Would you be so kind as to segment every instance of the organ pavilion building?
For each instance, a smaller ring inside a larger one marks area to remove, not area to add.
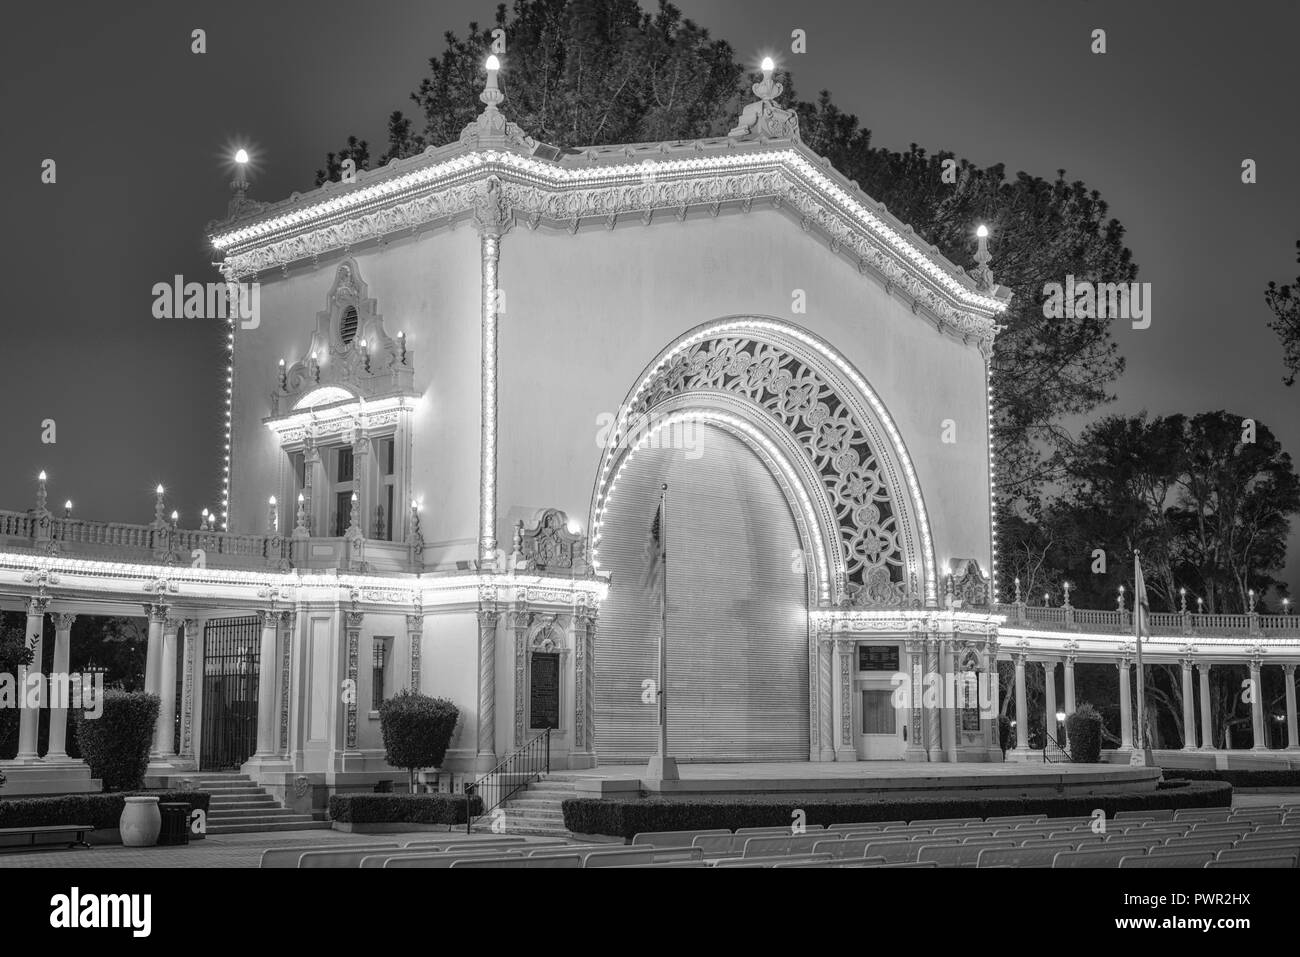
[[[56,618],[54,662],[64,661],[74,614],[149,614],[147,686],[163,699],[150,776],[241,768],[295,807],[397,775],[385,764],[378,704],[404,687],[453,700],[462,712],[443,770],[459,777],[485,772],[547,728],[553,768],[643,764],[656,752],[660,590],[646,578],[649,531],[666,484],[669,751],[681,762],[1000,761],[993,677],[999,652],[1017,660],[1019,755],[1027,755],[1024,668],[1067,666],[1063,707],[1073,710],[1073,662],[1105,663],[1129,681],[1125,614],[993,605],[989,354],[1010,293],[993,282],[983,235],[970,273],[942,256],[800,142],[796,116],[774,104],[780,89],[768,70],[727,137],[561,151],[536,141],[507,118],[495,70],[489,70],[483,111],[455,142],[271,205],[248,199],[241,175],[228,219],[209,228],[227,282],[257,284],[257,313],[230,321],[229,442],[222,513],[192,532],[170,523],[163,489],[150,525],[103,524],[53,516],[41,485],[34,510],[0,513],[0,601],[26,610],[31,632]],[[1148,658],[1183,662],[1186,688],[1208,659],[1286,667],[1290,743],[1294,746],[1296,629],[1262,628],[1252,615],[1193,645],[1194,616],[1158,625]],[[38,740],[37,722],[24,713],[9,793],[83,787],[88,771]],[[959,695],[931,686],[927,675],[958,676]]]

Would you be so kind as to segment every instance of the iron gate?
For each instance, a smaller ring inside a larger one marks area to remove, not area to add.
[[[200,771],[223,771],[239,768],[256,750],[261,621],[258,616],[209,620],[204,630],[202,716]]]

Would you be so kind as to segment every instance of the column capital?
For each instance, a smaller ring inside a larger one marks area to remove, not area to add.
[[[261,619],[262,628],[273,628],[277,626],[279,618],[279,611],[264,609],[258,612]]]
[[[1115,664],[1118,670],[1125,671],[1129,669],[1133,663],[1133,659],[1126,655],[1121,655],[1115,660]]]
[[[51,600],[48,596],[32,596],[27,599],[27,615],[32,616],[39,615],[43,616],[47,611],[50,604]]]
[[[57,631],[69,631],[78,616],[74,613],[60,612],[53,615]]]
[[[166,635],[175,635],[178,631],[182,623],[182,619],[168,615],[163,621],[163,633]]]
[[[477,613],[478,619],[481,627],[490,625],[494,627],[501,615],[501,611],[496,608],[486,608],[480,607]]]
[[[423,628],[424,618],[424,614],[406,614],[406,623],[408,632],[422,632]]]
[[[366,613],[357,611],[349,611],[345,613],[345,622],[347,630],[360,630]]]
[[[164,623],[168,616],[171,607],[162,603],[148,603],[143,606],[150,623]]]
[[[1289,678],[1294,676],[1297,667],[1296,663],[1290,662],[1284,662],[1282,666],[1285,675]]]

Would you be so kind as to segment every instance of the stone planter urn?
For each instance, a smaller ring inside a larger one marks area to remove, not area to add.
[[[161,828],[161,816],[157,797],[136,796],[125,798],[125,805],[119,824],[123,846],[139,847],[153,846],[157,841]]]

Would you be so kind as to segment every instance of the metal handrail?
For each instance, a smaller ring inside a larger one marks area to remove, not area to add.
[[[467,834],[471,832],[476,819],[490,814],[531,783],[550,771],[550,738],[552,729],[547,728],[501,760],[496,766],[474,781],[464,786],[466,802],[466,822]],[[471,802],[474,795],[481,796],[483,805],[478,815],[471,814]]]
[[[1044,763],[1073,763],[1072,757],[1067,749],[1063,746],[1044,728],[1044,742],[1043,751]],[[1048,755],[1049,746],[1055,746],[1065,757],[1065,761],[1053,761]]]

